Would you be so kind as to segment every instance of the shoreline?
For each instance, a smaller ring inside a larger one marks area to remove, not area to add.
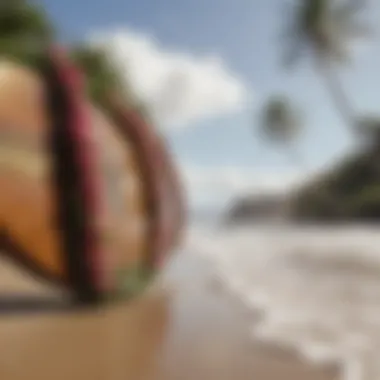
[[[168,341],[164,347],[164,365],[166,376],[158,378],[162,380],[191,379],[195,378],[202,380],[216,379],[227,380],[231,379],[240,380],[275,380],[279,379],[290,380],[340,380],[339,365],[320,366],[309,363],[290,348],[261,341],[252,336],[251,332],[253,324],[260,321],[260,310],[249,309],[243,301],[231,294],[218,279],[215,280],[207,262],[200,256],[188,254],[188,257],[179,257],[177,271],[181,272],[178,267],[190,267],[192,272],[199,273],[195,275],[188,274],[184,280],[178,273],[174,273],[176,279],[172,284],[181,283],[175,302],[176,306],[177,323],[172,334],[172,339]],[[188,377],[184,376],[188,370],[192,375]],[[199,282],[194,284],[195,277]]]
[[[116,380],[231,380],[278,380],[339,380],[337,368],[321,368],[308,364],[289,350],[263,343],[253,338],[250,333],[251,327],[255,320],[255,314],[221,287],[214,283],[207,263],[199,256],[184,253],[175,258],[160,282],[168,285],[168,289],[153,288],[146,295],[127,304],[112,306],[100,311],[76,313],[70,315],[49,313],[36,315],[0,316],[0,378],[6,380]],[[12,279],[12,275],[8,273],[7,280]]]

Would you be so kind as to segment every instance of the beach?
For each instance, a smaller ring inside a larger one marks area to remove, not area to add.
[[[323,380],[338,379],[337,368],[312,366],[292,352],[273,345],[267,345],[251,337],[252,319],[258,318],[239,301],[226,292],[215,280],[212,273],[200,256],[180,252],[173,262],[161,282],[140,298],[125,304],[111,306],[101,310],[69,313],[51,312],[31,314],[7,314],[0,317],[0,379],[5,380],[126,380],[177,380],[197,379],[202,380],[245,379],[270,380],[281,379],[288,380]],[[21,290],[36,293],[51,292],[51,290],[19,275],[18,270],[4,262],[0,267],[2,289],[7,282],[7,290]]]

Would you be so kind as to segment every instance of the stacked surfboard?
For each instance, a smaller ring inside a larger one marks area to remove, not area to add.
[[[162,138],[157,130],[114,94],[110,94],[107,112],[95,107],[86,96],[84,89],[85,80],[63,52],[52,49],[46,55],[38,71],[4,60],[0,61],[0,252],[12,258],[19,266],[52,283],[57,283],[67,288],[75,301],[82,304],[99,303],[111,298],[126,297],[140,292],[160,269],[169,253],[177,247],[182,229],[184,212],[181,191],[175,166]]]

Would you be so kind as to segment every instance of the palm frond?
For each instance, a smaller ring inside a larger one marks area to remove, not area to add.
[[[362,11],[365,3],[367,3],[363,0],[354,0],[348,1],[340,3],[331,10],[332,19],[336,27],[337,32],[348,41],[354,38],[367,38],[373,36],[373,29],[361,16],[358,11]]]
[[[337,6],[340,10],[341,13],[346,15],[348,17],[356,16],[361,13],[366,9],[368,5],[368,1],[366,0],[346,0],[338,3]]]
[[[278,95],[272,97],[265,103],[261,113],[260,134],[267,139],[274,142],[287,143],[294,139],[298,134],[301,125],[299,115],[293,105],[287,97],[282,95]]]
[[[298,49],[299,46],[307,46],[318,55],[336,62],[341,63],[348,61],[349,55],[349,44],[353,38],[363,38],[368,37],[371,33],[371,29],[367,23],[360,18],[360,12],[365,9],[366,0],[341,0],[337,1],[331,0],[297,0],[293,7],[293,13],[289,18],[288,23],[292,32],[289,38],[293,43],[285,45],[285,49],[291,50],[285,53],[292,64],[297,59],[292,57],[300,56]]]

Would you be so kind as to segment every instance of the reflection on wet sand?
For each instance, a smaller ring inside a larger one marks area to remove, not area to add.
[[[144,379],[151,376],[156,362],[155,357],[167,329],[168,315],[168,294],[158,291],[126,304],[118,305],[101,310],[89,312],[18,314],[0,314],[0,379],[9,380],[67,380]],[[0,267],[0,282],[2,294],[11,293],[34,295],[51,295],[52,291],[28,277],[20,275],[16,269],[4,261]]]
[[[221,291],[210,286],[210,275],[197,257],[189,259],[185,256],[176,260],[180,265],[175,268],[171,281],[175,291],[167,291],[157,288],[139,299],[123,305],[115,305],[96,312],[24,314],[14,315],[0,315],[0,380],[11,380],[206,380],[278,380],[328,380],[336,378],[331,371],[317,370],[285,351],[267,347],[252,340],[249,331],[252,321],[252,315],[247,315],[241,304]],[[32,286],[32,281],[20,276],[7,265],[0,263],[0,289],[4,289],[5,281],[13,285],[6,288],[43,293],[43,286]]]
[[[156,350],[162,339],[167,315],[166,303],[163,297],[153,297],[139,301],[139,305],[121,306],[93,314],[94,313],[53,316],[13,317],[1,320],[0,325],[0,378],[12,380],[31,379],[48,380],[52,379],[59,380],[76,379],[80,380],[131,379],[144,379],[150,376],[154,370]]]

